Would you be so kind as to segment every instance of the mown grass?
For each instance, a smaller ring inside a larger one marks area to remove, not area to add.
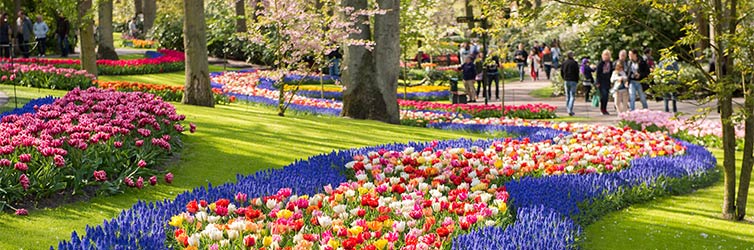
[[[136,82],[156,84],[162,84],[178,86],[183,86],[185,83],[185,71],[179,71],[177,72],[163,73],[155,74],[133,75],[100,76],[99,75],[98,80],[103,81],[119,81]],[[223,71],[223,67],[216,65],[210,65],[209,68],[210,72]],[[226,68],[226,70],[236,70],[236,68]]]
[[[384,124],[379,122],[295,114],[280,118],[272,108],[242,105],[218,106],[214,108],[207,108],[176,104],[179,113],[187,115],[187,122],[194,122],[198,127],[197,133],[184,136],[185,147],[178,162],[168,166],[168,170],[175,174],[175,182],[171,185],[162,184],[139,191],[129,190],[123,194],[105,197],[97,197],[85,202],[79,202],[49,209],[32,210],[27,218],[5,213],[0,216],[0,249],[45,249],[63,239],[69,239],[72,231],[82,232],[87,225],[97,225],[118,215],[121,210],[129,208],[139,200],[152,201],[172,198],[181,192],[211,183],[218,184],[234,181],[236,174],[250,174],[263,169],[282,167],[298,159],[334,150],[396,142],[423,141],[458,138],[479,138],[483,135]],[[40,96],[50,94],[60,95],[62,91],[43,92],[20,87],[21,92],[28,96],[38,92]]]

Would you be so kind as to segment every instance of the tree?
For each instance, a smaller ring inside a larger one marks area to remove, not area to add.
[[[185,89],[182,102],[186,104],[210,107],[214,107],[214,100],[209,78],[208,59],[206,36],[206,24],[204,16],[204,0],[184,0],[183,6],[184,14],[183,21],[184,45],[186,58],[185,62],[186,66],[186,70],[185,74],[186,78]]]
[[[116,60],[118,60],[118,56],[114,49],[113,28],[113,0],[99,0],[98,5],[99,37],[97,53],[98,51],[98,58]]]
[[[142,0],[143,2],[143,13],[144,17],[143,24],[143,33],[146,34],[150,31],[153,26],[156,16],[157,7],[156,4],[156,0]]]
[[[367,47],[355,45],[347,45],[345,49],[344,68],[342,76],[343,83],[346,88],[343,97],[343,106],[342,115],[353,118],[376,120],[396,124],[400,123],[396,92],[399,73],[400,45],[400,0],[377,0],[375,8],[382,13],[374,14],[374,30],[370,28],[369,15],[355,15],[355,31],[349,35],[352,40],[374,41],[374,49],[371,50]],[[342,5],[347,9],[352,9],[354,13],[366,11],[370,8],[367,1],[353,0],[343,0]]]
[[[141,13],[143,13],[143,0],[134,0],[134,10],[135,15],[137,15]]]
[[[246,18],[245,7],[246,3],[245,0],[235,0],[236,20],[236,32],[245,32],[247,31],[246,22]]]
[[[92,9],[92,0],[78,0],[78,21],[81,47],[80,58],[82,69],[96,76],[98,72],[96,61],[94,34],[93,28],[94,24]]]

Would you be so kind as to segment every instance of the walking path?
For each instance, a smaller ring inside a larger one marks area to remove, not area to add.
[[[542,103],[551,105],[557,107],[557,115],[560,117],[567,117],[565,97],[561,96],[560,97],[540,98],[531,96],[530,93],[535,90],[546,87],[551,86],[550,80],[542,80],[534,81],[529,78],[522,82],[516,81],[512,82],[508,82],[503,86],[505,105],[518,105],[536,103]],[[590,100],[586,103],[584,96],[577,96],[574,105],[575,118],[584,118],[584,122],[610,124],[615,124],[620,120],[614,108],[614,102],[611,100],[608,104],[608,111],[611,115],[602,115],[598,107],[593,107]],[[704,106],[700,106],[688,103],[677,102],[678,112],[686,114],[697,114],[700,108],[708,107],[712,107],[714,104],[708,104]],[[648,104],[650,110],[664,111],[664,101],[647,100]],[[717,113],[713,112],[706,119],[721,119]],[[484,104],[484,97],[478,99],[476,104]],[[495,99],[488,102],[498,104],[502,101],[501,100]],[[636,104],[637,108],[641,108],[641,103],[637,100]],[[494,88],[491,93],[494,95]]]
[[[8,95],[1,91],[0,92],[0,107],[1,107],[8,103],[9,99]]]

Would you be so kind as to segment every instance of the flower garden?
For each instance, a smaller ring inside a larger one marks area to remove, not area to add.
[[[152,53],[156,57],[150,58],[133,59],[123,60],[97,60],[98,72],[102,75],[128,75],[147,74],[171,72],[183,70],[185,57],[183,52],[173,50],[159,49],[156,54]],[[17,64],[24,64],[47,65],[53,66],[56,68],[66,68],[79,69],[81,64],[79,59],[57,59],[35,58],[16,58],[12,60],[5,58],[0,58],[0,62],[2,62],[6,65],[11,65],[10,62]]]

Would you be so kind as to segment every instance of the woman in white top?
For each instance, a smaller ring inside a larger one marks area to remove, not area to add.
[[[611,91],[615,100],[616,109],[619,114],[628,111],[628,107],[629,95],[628,91],[629,81],[628,77],[624,70],[624,66],[622,61],[616,61],[615,68],[611,77],[611,81],[613,84]]]
[[[531,77],[536,81],[538,80],[539,70],[541,66],[541,59],[537,50],[538,49],[532,49],[529,56],[529,64],[531,68],[530,70],[531,72]]]

